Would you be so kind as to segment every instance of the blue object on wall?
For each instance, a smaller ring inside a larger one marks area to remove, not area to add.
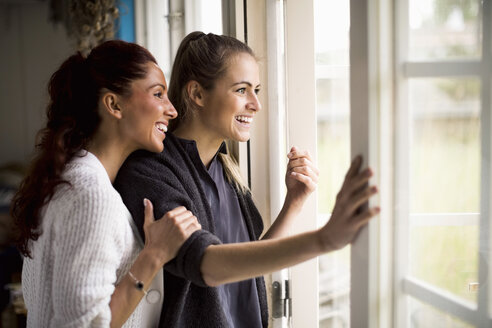
[[[129,42],[136,42],[135,33],[135,19],[134,12],[135,14],[134,4],[134,0],[118,0],[117,5],[119,12],[119,17],[116,22],[117,31],[116,32],[115,38]]]

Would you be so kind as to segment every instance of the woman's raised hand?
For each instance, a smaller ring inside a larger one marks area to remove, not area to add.
[[[287,188],[286,202],[290,205],[298,206],[302,206],[307,197],[315,190],[318,180],[319,170],[314,164],[308,151],[302,151],[293,146],[287,156],[289,159],[285,180]]]
[[[319,230],[319,235],[324,248],[328,251],[339,249],[352,242],[360,228],[369,222],[369,220],[380,212],[380,208],[376,207],[370,208],[365,205],[371,197],[375,195],[378,191],[376,186],[369,186],[368,183],[372,175],[372,169],[368,168],[359,173],[362,162],[362,156],[357,156],[352,162],[351,166],[348,171],[341,189],[337,195],[336,202],[330,219],[326,225]]]
[[[159,220],[155,220],[153,212],[153,206],[149,199],[144,199],[145,215],[144,227],[145,239],[145,247],[150,250],[155,251],[158,257],[164,264],[176,256],[179,249],[190,235],[197,230],[201,230],[201,226],[195,216],[183,206],[178,207],[168,212]]]

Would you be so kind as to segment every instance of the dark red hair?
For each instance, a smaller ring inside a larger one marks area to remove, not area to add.
[[[67,163],[73,158],[75,154],[86,147],[100,125],[101,118],[98,113],[98,102],[103,89],[125,96],[131,94],[131,83],[146,76],[145,64],[149,62],[157,63],[155,59],[149,51],[139,45],[117,40],[105,42],[93,49],[86,59],[79,52],[69,57],[51,77],[48,86],[50,101],[47,107],[47,124],[39,133],[35,157],[11,204],[11,212],[17,232],[17,246],[23,255],[30,257],[29,240],[37,240],[40,235],[40,211],[51,199],[60,184],[69,183],[62,178],[62,173]]]

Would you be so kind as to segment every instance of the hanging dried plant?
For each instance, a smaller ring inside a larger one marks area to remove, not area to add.
[[[68,10],[68,34],[76,39],[78,50],[85,54],[89,54],[90,50],[99,44],[114,37],[114,23],[119,14],[118,9],[115,4],[115,0],[70,0]]]

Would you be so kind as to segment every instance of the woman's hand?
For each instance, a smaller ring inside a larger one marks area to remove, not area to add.
[[[168,212],[159,220],[155,220],[153,212],[153,206],[149,199],[144,199],[145,213],[144,229],[145,237],[145,248],[154,252],[162,262],[162,265],[174,258],[182,245],[191,234],[197,230],[202,229],[195,216],[183,206],[174,209]]]
[[[308,151],[303,151],[299,150],[295,147],[292,147],[290,152],[287,156],[289,159],[285,180],[287,188],[286,203],[289,206],[295,206],[300,209],[309,195],[315,190],[318,180],[319,170],[314,164]]]
[[[178,207],[168,212],[159,221],[154,219],[152,202],[144,198],[145,214],[144,226],[145,240],[145,246],[136,259],[129,271],[142,282],[144,286],[149,286],[159,270],[162,269],[163,265],[175,257],[179,249],[188,237],[195,231],[202,228],[193,214],[184,207]],[[144,294],[136,288],[134,278],[128,273],[125,277],[116,287],[110,301],[111,317],[111,327],[121,327],[135,309]]]
[[[372,170],[368,168],[359,173],[359,170],[362,163],[362,157],[358,156],[353,161],[350,168],[347,173],[341,189],[337,195],[336,202],[330,219],[326,225],[319,230],[319,235],[324,249],[329,250],[334,250],[339,249],[352,242],[360,228],[366,224],[373,216],[377,215],[380,211],[379,207],[369,208],[365,205],[371,197],[378,192],[377,187],[368,185],[368,182],[372,175]]]

